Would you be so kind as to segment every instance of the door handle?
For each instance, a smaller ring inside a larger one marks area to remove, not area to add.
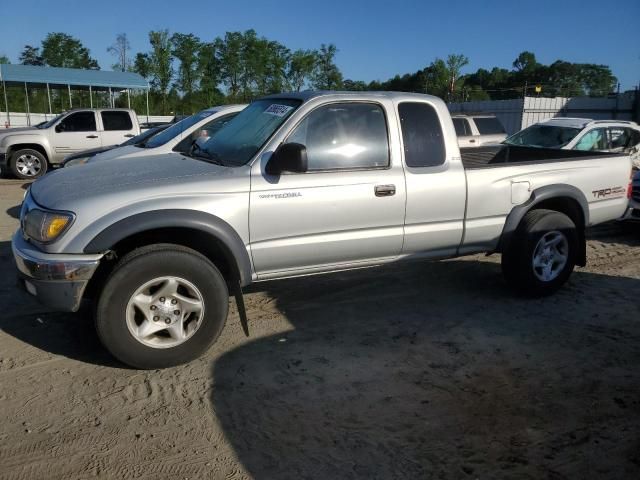
[[[391,196],[395,195],[396,191],[396,189],[395,185],[378,185],[374,187],[375,194],[376,196],[381,197],[387,196]]]
[[[470,138],[469,143],[474,143],[477,141],[475,139],[471,139]]]
[[[135,136],[132,134],[125,134],[124,137],[131,138]]]
[[[89,135],[85,137],[87,138],[94,139],[99,137],[96,135]]]

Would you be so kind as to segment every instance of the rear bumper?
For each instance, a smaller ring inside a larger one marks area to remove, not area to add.
[[[19,230],[12,239],[12,249],[18,272],[19,285],[35,297],[43,304],[57,311],[78,311],[85,288],[98,266],[102,255],[48,254],[40,251],[24,240]]]

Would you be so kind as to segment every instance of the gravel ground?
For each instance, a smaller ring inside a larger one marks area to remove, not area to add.
[[[0,179],[0,304],[5,312],[0,318],[0,479],[148,478],[195,479],[206,478],[313,479],[364,478],[525,479],[640,478],[640,226],[611,224],[590,231],[588,268],[578,269],[567,286],[555,296],[539,300],[520,299],[510,292],[500,276],[499,257],[474,256],[445,262],[408,264],[252,286],[246,297],[252,337],[244,338],[234,307],[220,341],[204,357],[185,366],[159,371],[136,371],[117,363],[99,346],[89,314],[52,314],[16,288],[9,240],[17,225],[18,206],[23,194],[21,182]]]

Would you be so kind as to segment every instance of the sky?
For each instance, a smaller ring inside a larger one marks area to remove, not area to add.
[[[103,69],[109,69],[116,60],[107,51],[118,33],[127,33],[133,53],[149,50],[148,31],[167,28],[172,32],[193,33],[206,42],[229,31],[255,29],[259,35],[282,43],[292,50],[318,48],[321,43],[334,43],[339,50],[335,61],[345,77],[355,80],[385,80],[397,74],[412,73],[426,66],[437,57],[444,58],[451,53],[462,53],[470,59],[463,73],[496,66],[511,69],[513,61],[522,50],[534,51],[539,62],[547,64],[559,59],[579,63],[608,64],[620,81],[622,91],[640,85],[640,0],[618,0],[614,2],[561,0],[511,1],[420,1],[390,0],[342,1],[326,0],[319,2],[261,0],[255,1],[238,0],[164,1],[112,0],[105,2],[66,0],[60,2],[24,0],[0,0],[0,17],[2,21],[0,52],[16,62],[25,44],[38,45],[48,32],[57,31],[68,33],[80,39]]]

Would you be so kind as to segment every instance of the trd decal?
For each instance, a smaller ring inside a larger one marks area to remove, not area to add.
[[[610,197],[614,197],[626,195],[626,188],[621,186],[617,186],[619,187],[614,187],[591,191],[595,198],[598,199]]]

